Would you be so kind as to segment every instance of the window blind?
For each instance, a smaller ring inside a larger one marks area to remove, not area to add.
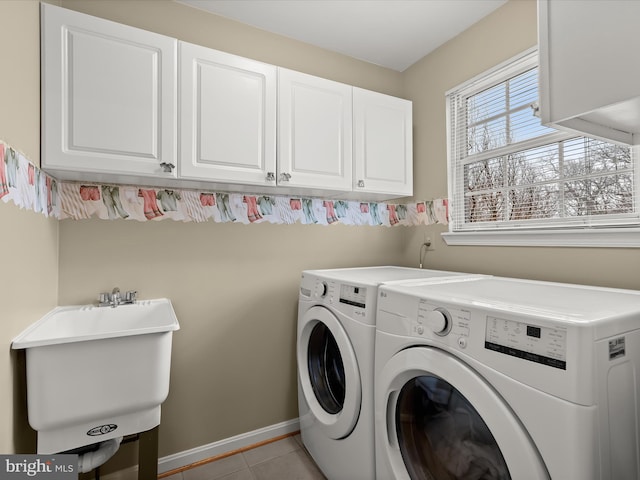
[[[532,52],[475,79],[447,94],[448,112],[451,231],[468,231],[504,229],[589,227],[640,224],[637,209],[637,187],[634,152],[630,147],[576,135],[544,126],[537,115],[538,89],[537,52]]]

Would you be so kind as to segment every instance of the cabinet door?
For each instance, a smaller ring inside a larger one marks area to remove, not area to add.
[[[179,174],[181,178],[263,185],[275,185],[276,161],[276,114],[277,70],[274,66],[199,46],[180,42],[180,78],[181,82],[180,111],[180,153]]]
[[[278,71],[278,130],[278,184],[284,186],[316,188],[332,190],[350,191],[352,178],[352,86],[281,68]]]
[[[378,193],[410,197],[413,193],[412,106],[410,101],[354,87],[354,182],[353,191],[358,192]]]
[[[177,40],[168,37],[46,4],[42,4],[42,32],[41,37],[42,59],[42,168],[57,170],[62,178],[68,177],[64,172],[92,172],[129,175],[175,177],[175,171],[170,165],[176,165],[176,62]]]
[[[578,2],[574,1],[538,0],[540,72],[540,113],[543,124],[567,129],[588,135],[630,144],[640,144],[640,71],[636,60],[640,44],[638,21],[640,17],[640,2],[623,0],[593,1]]]

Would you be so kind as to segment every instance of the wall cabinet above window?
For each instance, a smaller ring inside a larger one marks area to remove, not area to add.
[[[382,200],[412,195],[412,137],[411,102],[174,39],[50,5],[42,6],[42,168],[59,179],[260,193],[322,196],[358,200]]]
[[[640,17],[640,2],[623,0],[595,1],[584,2],[553,0],[538,0],[540,69],[540,112],[543,123],[593,136],[629,144],[640,144],[640,68],[636,59],[640,46],[640,37],[637,30]]]

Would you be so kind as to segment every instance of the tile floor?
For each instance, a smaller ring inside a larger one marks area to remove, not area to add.
[[[271,443],[218,460],[163,478],[163,480],[318,480],[325,480],[325,478],[306,451],[302,445],[300,434]]]

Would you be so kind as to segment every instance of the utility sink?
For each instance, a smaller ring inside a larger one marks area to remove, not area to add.
[[[169,299],[155,299],[120,305],[116,307],[78,306],[57,307],[16,337],[12,343],[12,349],[26,349],[28,417],[30,425],[38,432],[38,454],[59,453],[154,428],[160,423],[160,406],[168,396],[172,335],[180,327]]]

